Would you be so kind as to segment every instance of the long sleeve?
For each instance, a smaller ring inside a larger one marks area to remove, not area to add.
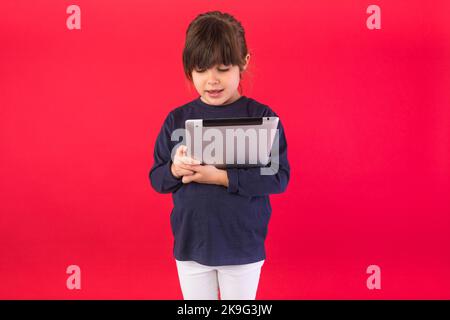
[[[272,154],[272,163],[268,166],[274,169],[267,169],[272,171],[276,174],[270,175],[261,175],[261,168],[239,168],[227,169],[229,183],[227,191],[245,196],[262,196],[284,192],[288,184],[290,175],[290,168],[287,156],[287,143],[283,127],[280,120],[278,127],[278,133],[275,139],[278,139],[279,147],[278,157],[276,157],[276,152]]]
[[[171,139],[171,135],[174,127],[172,114],[169,114],[165,120],[159,133],[154,148],[154,162],[149,174],[151,184],[155,191],[162,193],[169,193],[174,192],[183,185],[182,180],[176,178],[172,175],[171,168],[172,161],[171,156],[172,146]]]

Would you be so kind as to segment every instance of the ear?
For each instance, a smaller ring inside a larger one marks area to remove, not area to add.
[[[249,63],[250,59],[250,54],[247,54],[245,58],[246,63],[245,64],[243,67],[243,71],[246,70],[247,67]]]

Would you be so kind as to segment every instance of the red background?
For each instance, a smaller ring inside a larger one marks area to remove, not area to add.
[[[148,177],[156,135],[168,111],[198,97],[194,89],[190,89],[182,71],[181,55],[187,25],[198,14],[212,9],[229,12],[243,23],[251,56],[250,69],[243,82],[244,94],[272,107],[282,118],[288,139],[291,181],[285,194],[271,196],[273,210],[267,241],[267,259],[263,269],[257,299],[336,299],[450,298],[449,138],[450,114],[450,1],[301,1],[297,0],[219,1],[202,0],[102,1],[34,1],[6,0],[0,4],[0,298],[79,299],[182,299],[172,252],[172,237],[169,220],[172,196],[158,194],[151,189]],[[82,290],[66,289],[66,267],[73,264],[81,267]],[[81,30],[66,29],[66,7],[73,3],[81,7]],[[381,31],[366,28],[367,8],[371,3],[381,6]],[[368,290],[366,268],[373,263],[381,267],[381,290]]]

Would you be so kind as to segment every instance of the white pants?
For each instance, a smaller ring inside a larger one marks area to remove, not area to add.
[[[261,268],[265,260],[254,263],[239,265],[217,266],[206,266],[193,261],[180,261],[176,260],[176,262],[182,293],[185,300],[218,300],[219,287],[221,300],[253,300],[255,299],[260,276]]]

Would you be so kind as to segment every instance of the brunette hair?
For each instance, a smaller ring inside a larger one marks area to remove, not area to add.
[[[186,39],[182,57],[185,76],[191,82],[193,69],[200,70],[208,69],[218,64],[229,65],[237,65],[242,73],[248,51],[245,36],[245,32],[240,22],[238,21],[230,14],[217,11],[213,11],[200,14],[190,23],[186,32]]]

